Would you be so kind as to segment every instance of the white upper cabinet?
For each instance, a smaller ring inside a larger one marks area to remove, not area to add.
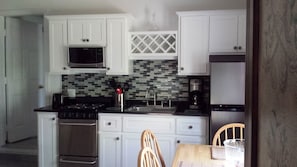
[[[107,67],[106,75],[126,75],[132,72],[132,69],[130,64],[131,62],[128,57],[128,41],[127,37],[128,31],[128,19],[125,17],[113,17],[111,18],[107,18],[107,37],[108,41],[107,42],[106,53],[107,63],[106,61]]]
[[[44,42],[48,45],[44,48],[48,49],[49,59],[49,72],[52,74],[65,74],[69,73],[69,68],[67,64],[68,43],[67,42],[67,20],[62,18],[56,18],[46,17],[46,19],[45,24],[49,26],[45,26],[45,35],[47,40]]]
[[[71,45],[86,45],[105,46],[106,44],[106,22],[105,18],[71,18],[69,19],[68,20],[68,44]]]
[[[107,75],[127,75],[132,73],[132,60],[129,60],[128,53],[128,45],[129,15],[123,14],[110,14],[106,15],[71,15],[49,16],[45,16],[45,47],[46,51],[49,55],[49,70],[50,74],[59,74],[57,75],[66,74],[89,73],[99,73],[106,72]],[[107,68],[70,68],[68,65],[68,48],[73,46],[82,47],[104,47],[104,52],[106,60],[106,64]]]
[[[209,52],[212,53],[242,53],[246,52],[246,17],[245,10],[231,10],[227,11],[221,11],[216,14],[210,16],[210,24],[209,45]]]
[[[208,49],[209,39],[209,17],[207,13],[203,12],[178,12],[179,20],[179,28],[178,32],[179,37],[178,48],[178,75],[208,75],[209,73]]]

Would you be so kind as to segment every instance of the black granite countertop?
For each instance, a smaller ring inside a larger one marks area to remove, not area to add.
[[[59,112],[60,110],[59,109],[55,109],[50,105],[42,107],[38,108],[35,108],[34,111],[37,112]]]
[[[167,114],[183,116],[210,116],[209,112],[204,110],[193,110],[188,108],[188,105],[186,101],[172,101],[172,106],[176,107],[176,108],[175,112],[169,113],[165,113]],[[98,112],[101,113],[112,113],[131,114],[151,114],[148,112],[149,113],[141,112],[135,112],[128,111],[120,112],[120,110],[108,110],[104,109]],[[59,112],[60,110],[59,108],[55,109],[50,105],[49,105],[47,106],[46,106],[34,109],[35,112]],[[143,105],[145,104],[143,100],[127,100],[126,107],[124,108],[127,108],[133,105]],[[161,114],[163,113],[159,113],[157,114]]]

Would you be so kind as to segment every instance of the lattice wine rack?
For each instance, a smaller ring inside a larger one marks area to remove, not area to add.
[[[148,32],[131,32],[130,34],[131,46],[130,51],[131,59],[176,59],[177,57],[177,42],[176,44],[177,38],[177,32],[175,31],[150,31]]]

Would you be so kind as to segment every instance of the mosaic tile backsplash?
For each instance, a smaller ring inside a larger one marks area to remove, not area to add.
[[[142,60],[138,60],[133,62],[134,65],[133,74],[124,76],[110,76],[103,74],[98,73],[94,74],[92,73],[88,73],[73,75],[62,75],[62,87],[64,92],[69,88],[76,89],[76,96],[106,96],[111,97],[114,93],[114,89],[110,85],[110,81],[113,79],[122,86],[125,82],[129,85],[129,89],[125,94],[127,99],[144,99],[147,89],[149,89],[152,97],[154,88],[157,92],[158,99],[163,99],[168,97],[172,99],[181,100],[187,100],[188,96],[188,78],[185,76],[177,76],[177,60],[160,60],[154,61]]]

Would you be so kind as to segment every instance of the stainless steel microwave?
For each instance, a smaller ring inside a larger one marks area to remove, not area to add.
[[[105,56],[104,47],[69,47],[68,58],[68,63],[69,67],[74,68],[105,68],[106,63],[105,62],[106,57]]]

